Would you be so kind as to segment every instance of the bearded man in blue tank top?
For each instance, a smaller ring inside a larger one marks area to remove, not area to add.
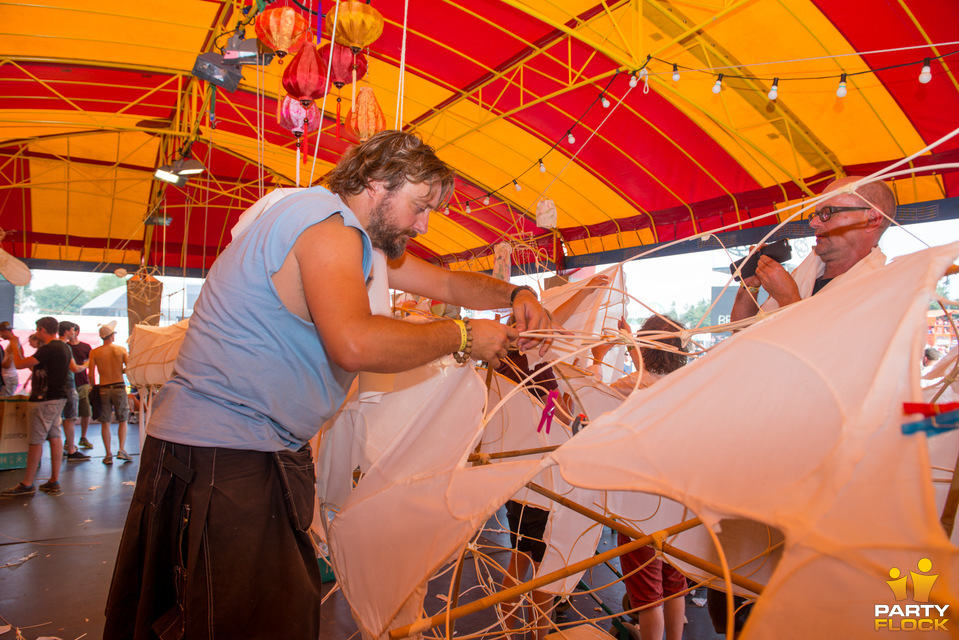
[[[550,320],[531,290],[475,273],[447,271],[405,253],[406,241],[428,230],[429,215],[450,199],[455,175],[416,135],[388,130],[349,150],[329,176],[326,187],[312,187],[281,199],[238,235],[214,263],[200,295],[170,380],[156,398],[107,604],[105,638],[159,637],[318,638],[321,577],[310,535],[315,483],[308,441],[341,404],[357,371],[400,372],[450,354],[487,361],[495,368],[522,331],[550,328]],[[515,328],[484,319],[411,324],[371,313],[366,284],[371,272],[374,246],[387,254],[389,287],[475,309],[513,308]],[[524,337],[520,347],[549,346]],[[267,365],[269,376],[258,375]]]

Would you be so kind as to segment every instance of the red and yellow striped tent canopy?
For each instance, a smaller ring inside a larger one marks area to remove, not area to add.
[[[432,214],[430,232],[416,239],[410,250],[427,259],[454,268],[489,269],[494,244],[506,241],[529,248],[512,253],[516,265],[535,261],[560,267],[619,259],[646,247],[721,229],[748,229],[775,224],[778,208],[817,193],[835,176],[870,173],[921,150],[959,125],[959,2],[935,0],[372,0],[384,21],[382,33],[366,50],[370,71],[357,85],[373,88],[388,125],[419,133],[457,172],[457,187],[448,211]],[[280,0],[264,7],[237,0],[170,0],[159,2],[12,0],[0,3],[0,221],[4,249],[32,265],[98,269],[144,264],[203,273],[226,244],[238,215],[270,188],[293,185],[296,178],[295,137],[276,123],[281,74],[291,60],[241,68],[245,79],[233,93],[191,75],[198,54],[221,49],[236,29],[252,39],[261,9],[291,8],[306,18],[323,45],[330,40],[321,15],[336,12],[335,1]],[[338,122],[351,108],[349,85],[329,93],[320,130],[305,137],[301,184],[319,180],[354,141]],[[947,211],[959,189],[959,171],[946,168],[897,179],[894,186],[901,204],[932,202],[934,211]],[[208,170],[179,188],[153,179],[155,167],[175,160],[191,140],[191,152]],[[951,139],[908,163],[914,167],[947,164],[959,158],[959,139]],[[536,225],[536,205],[545,196],[558,210],[555,230]],[[924,65],[929,64],[930,82],[918,81]],[[847,94],[836,96],[843,73]],[[768,97],[775,79],[779,97]]]

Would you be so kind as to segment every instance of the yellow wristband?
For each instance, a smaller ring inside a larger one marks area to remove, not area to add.
[[[758,293],[760,289],[760,287],[751,287],[743,285],[742,288],[746,289],[748,292],[754,295]]]
[[[462,320],[453,320],[459,328],[461,336],[461,342],[459,348],[455,351],[460,352],[465,350],[468,342],[469,335],[467,330],[466,325]]]

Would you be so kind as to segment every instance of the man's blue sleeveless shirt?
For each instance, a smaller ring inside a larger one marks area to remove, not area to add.
[[[335,195],[318,186],[284,198],[261,215],[217,258],[200,293],[175,365],[175,374],[157,396],[147,433],[161,439],[189,445],[263,451],[298,450],[340,406],[355,376],[333,364],[313,325],[290,312],[280,301],[272,280],[303,230],[338,213],[347,225],[357,228],[362,234],[364,278],[369,278],[372,262],[371,242],[353,212]],[[304,277],[324,277],[320,273]]]

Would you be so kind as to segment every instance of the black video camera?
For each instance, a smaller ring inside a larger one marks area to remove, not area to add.
[[[761,255],[767,256],[780,263],[787,261],[792,257],[791,248],[786,238],[781,240],[764,246],[748,258],[743,258],[731,264],[729,268],[732,275],[735,275],[735,281],[739,281],[743,278],[748,278],[754,275]],[[737,269],[740,269],[740,275],[737,275]]]

